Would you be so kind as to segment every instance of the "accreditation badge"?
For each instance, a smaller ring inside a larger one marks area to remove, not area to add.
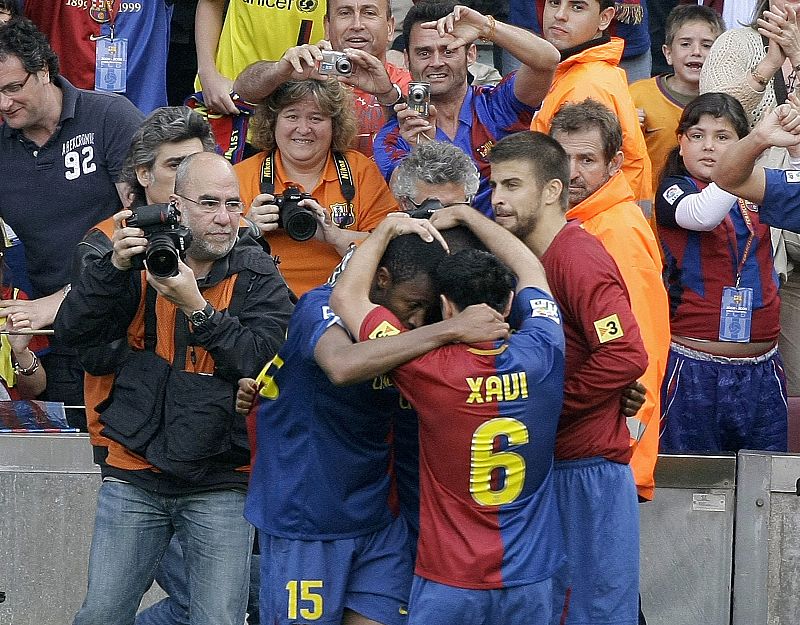
[[[96,58],[95,89],[101,91],[123,93],[127,90],[127,52],[128,40],[124,38],[108,38],[104,37],[96,40]]]
[[[722,297],[720,321],[719,336],[719,341],[738,342],[750,342],[753,288],[724,287]]]

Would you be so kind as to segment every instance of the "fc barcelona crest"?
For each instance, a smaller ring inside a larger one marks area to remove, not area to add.
[[[89,16],[95,21],[99,23],[106,23],[110,21],[111,17],[111,10],[113,6],[113,0],[92,0],[89,9]]]
[[[352,203],[335,203],[330,206],[331,215],[333,223],[339,227],[344,229],[349,228],[354,225],[355,222],[354,207]]]

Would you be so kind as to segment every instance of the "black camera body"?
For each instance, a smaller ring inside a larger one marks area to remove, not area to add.
[[[411,81],[408,87],[408,96],[407,101],[409,108],[418,112],[423,116],[427,117],[429,113],[430,95],[430,83],[424,82],[419,82]]]
[[[148,272],[157,278],[175,277],[179,272],[178,261],[185,259],[187,250],[192,242],[192,232],[180,223],[180,212],[174,204],[153,204],[136,208],[133,215],[127,219],[127,226],[139,228],[143,230],[148,242],[145,252],[133,258],[134,268],[139,269],[147,268]]]
[[[317,231],[318,223],[316,213],[312,210],[299,205],[300,200],[313,199],[310,194],[302,192],[296,187],[286,187],[282,195],[274,196],[274,203],[279,209],[279,227],[283,228],[291,238],[297,241],[304,241],[313,237]]]
[[[428,198],[419,205],[405,211],[410,217],[418,219],[429,219],[436,210],[443,208],[443,206],[440,200],[436,198]]]
[[[319,62],[318,73],[324,75],[337,76],[335,75],[346,76],[351,75],[353,68],[352,63],[345,53],[336,51],[322,50],[322,60]]]

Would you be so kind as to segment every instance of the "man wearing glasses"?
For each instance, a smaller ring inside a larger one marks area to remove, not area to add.
[[[244,418],[234,415],[234,399],[238,378],[253,377],[282,344],[291,310],[287,288],[271,257],[250,236],[238,237],[239,219],[243,208],[233,167],[220,155],[205,152],[188,155],[178,167],[171,202],[180,212],[180,224],[190,229],[193,237],[175,275],[161,278],[134,268],[134,258],[146,252],[148,241],[144,231],[127,223],[133,212],[124,209],[114,215],[113,252],[87,265],[63,304],[54,325],[67,346],[83,350],[125,339],[133,352],[117,371],[113,393],[101,410],[102,433],[110,439],[89,560],[89,580],[86,598],[73,623],[80,625],[107,623],[109,618],[121,625],[132,625],[140,601],[173,534],[181,544],[187,573],[191,622],[196,625],[242,625],[247,601],[252,528],[243,517],[250,456]]]
[[[0,28],[0,116],[4,122],[0,130],[0,216],[16,233],[24,246],[32,292],[30,301],[18,300],[0,301],[5,313],[29,319],[33,329],[47,328],[52,323],[70,279],[69,253],[91,227],[118,211],[122,204],[124,186],[118,179],[132,135],[143,119],[141,114],[125,97],[78,90],[59,74],[59,61],[43,35],[27,19],[16,17]],[[44,398],[74,405],[82,405],[82,373],[74,355],[56,339],[42,361],[49,375]],[[69,411],[68,416],[72,425],[86,427],[82,411]]]

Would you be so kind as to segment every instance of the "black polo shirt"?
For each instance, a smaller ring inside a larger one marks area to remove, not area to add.
[[[13,229],[24,244],[33,298],[49,295],[70,282],[71,261],[75,247],[91,227],[120,210],[121,204],[115,184],[118,180],[133,134],[143,120],[143,114],[123,96],[77,89],[61,76],[53,81],[63,92],[62,110],[58,128],[45,145],[40,147],[23,136],[22,132],[3,125],[0,129],[0,215]]]

